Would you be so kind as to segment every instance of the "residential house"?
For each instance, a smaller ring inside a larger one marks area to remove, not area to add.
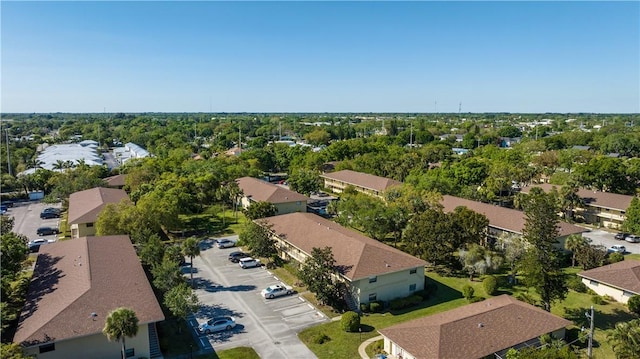
[[[640,295],[640,261],[634,260],[625,260],[620,262],[614,263],[578,273],[578,276],[582,278],[582,282],[590,289],[599,295],[606,295],[610,296],[615,300],[622,303],[627,303],[630,297],[636,295]]]
[[[590,190],[583,188],[579,188],[577,194],[585,204],[574,209],[574,214],[588,224],[613,229],[620,229],[626,217],[626,211],[631,203],[633,196]],[[522,188],[522,193],[528,193],[534,187],[538,187],[542,189],[546,192],[550,192],[554,187],[559,191],[562,186],[558,186],[546,183],[531,185]]]
[[[271,217],[265,219],[273,234],[280,256],[285,259],[293,259],[301,263],[311,256],[313,248],[331,247],[338,271],[337,277],[347,286],[347,302],[357,309],[359,304],[372,302],[377,300],[386,301],[409,295],[424,288],[424,267],[426,262],[355,231],[311,213],[292,213],[284,215]]]
[[[351,186],[357,191],[362,193],[381,198],[386,190],[394,186],[398,186],[402,185],[402,182],[387,178],[349,170],[342,170],[335,172],[323,174],[319,177],[323,178],[325,188],[335,193],[342,193],[346,187]]]
[[[126,338],[127,358],[152,358],[161,356],[158,345],[155,323],[164,320],[164,315],[128,236],[87,237],[53,243],[41,247],[35,265],[24,308],[13,341],[22,345],[26,354],[42,359],[95,358],[120,358],[121,342],[110,342],[102,332],[108,314],[116,308],[127,307],[134,311],[139,321],[138,333],[134,338]]]
[[[116,204],[124,200],[129,200],[128,196],[124,190],[111,188],[96,187],[88,190],[72,193],[69,198],[68,223],[71,230],[71,237],[76,238],[96,235],[95,224],[102,209],[108,204],[112,203]]]
[[[124,147],[118,147],[114,148],[113,152],[114,156],[119,163],[122,164],[131,159],[136,159],[149,157],[151,154],[145,149],[138,145],[134,143],[129,142],[124,145]]]
[[[489,227],[487,233],[488,238],[493,242],[505,233],[518,235],[522,235],[526,220],[524,212],[518,210],[507,208],[448,195],[443,195],[442,203],[444,212],[453,212],[458,206],[463,206],[475,212],[485,215],[489,221]],[[560,221],[558,224],[559,229],[558,246],[563,248],[564,241],[569,235],[576,234],[580,234],[587,231],[586,229],[566,222]]]
[[[125,185],[126,174],[119,174],[117,175],[116,175],[104,178],[105,183],[106,181],[106,186],[110,188],[117,188],[122,189]]]
[[[254,202],[268,202],[273,204],[276,208],[278,214],[285,214],[295,212],[306,212],[308,197],[280,186],[251,177],[243,177],[236,180],[243,193],[241,200],[241,204],[243,208],[248,208]]]
[[[413,320],[379,330],[384,339],[384,350],[396,358],[409,359],[437,359],[441,358],[456,359],[505,358],[504,354],[508,349],[539,345],[539,336],[550,333],[557,338],[564,338],[566,327],[573,323],[534,306],[517,300],[507,295],[502,295],[479,302],[470,304],[447,311]]]

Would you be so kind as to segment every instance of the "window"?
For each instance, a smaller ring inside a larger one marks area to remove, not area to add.
[[[94,227],[94,223],[87,223],[86,226],[88,228]]]
[[[129,348],[125,350],[125,357],[127,358],[135,356],[135,353],[134,348]]]
[[[409,286],[409,290],[411,291],[415,291],[416,289],[416,284],[412,284]]]
[[[369,294],[369,302],[372,302],[377,300],[377,293],[373,293]]]
[[[592,280],[590,280],[590,285],[597,286],[599,285],[599,282]]]
[[[417,268],[412,269],[410,270],[410,274],[416,274],[417,272]]]
[[[299,205],[301,204],[301,201],[297,201],[296,204]]]
[[[55,343],[51,343],[47,344],[39,346],[39,353],[43,353],[50,352],[55,350]]]
[[[369,283],[373,283],[377,282],[377,276],[372,276],[374,277],[369,277]]]

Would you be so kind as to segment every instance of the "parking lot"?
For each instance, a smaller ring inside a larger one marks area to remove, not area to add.
[[[583,237],[591,238],[591,244],[598,245],[602,245],[609,249],[613,245],[621,245],[625,246],[628,253],[632,253],[636,254],[640,253],[640,243],[632,243],[622,240],[616,240],[614,237],[616,232],[614,233],[605,231],[603,230],[595,229],[588,232],[583,233]]]
[[[9,208],[6,215],[14,217],[14,232],[20,234],[24,235],[31,240],[38,238],[57,239],[57,235],[38,236],[36,232],[39,227],[46,226],[57,228],[60,226],[60,218],[42,219],[40,218],[40,214],[44,208],[51,207],[60,208],[61,204],[46,204],[39,201],[30,201],[26,202],[16,202],[13,207]]]
[[[260,291],[270,285],[281,283],[278,279],[263,267],[242,269],[238,264],[227,261],[228,254],[239,249],[235,247],[222,249],[217,248],[212,239],[201,244],[201,256],[194,258],[194,279],[197,283],[197,294],[202,304],[202,308],[191,321],[192,328],[199,338],[203,347],[211,344],[217,351],[240,346],[253,347],[262,358],[314,358],[314,354],[297,338],[297,331],[330,320],[297,294],[267,300],[261,296]],[[197,334],[196,326],[208,319],[220,316],[234,316],[238,325],[233,330],[203,335]],[[229,238],[237,240],[237,236]],[[185,268],[186,276],[189,268]]]

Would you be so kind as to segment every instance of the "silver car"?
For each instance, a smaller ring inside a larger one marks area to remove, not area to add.
[[[244,269],[249,268],[258,267],[262,265],[258,259],[254,259],[250,257],[246,257],[248,258],[243,258],[239,260],[239,263],[240,267]]]
[[[625,241],[632,243],[640,243],[640,236],[638,235],[628,235],[625,239]]]
[[[228,248],[233,247],[236,245],[234,241],[233,241],[225,239],[221,240],[218,240],[217,243],[218,248]]]
[[[608,252],[613,253],[615,252],[624,254],[625,252],[626,254],[626,247],[621,245],[612,245],[608,250]]]
[[[221,331],[230,330],[236,326],[235,318],[231,317],[217,317],[208,320],[207,322],[203,323],[198,326],[198,332],[208,334]]]

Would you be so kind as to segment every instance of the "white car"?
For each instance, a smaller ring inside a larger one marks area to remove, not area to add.
[[[244,258],[240,259],[238,263],[239,263],[240,267],[244,269],[249,268],[258,267],[262,265],[258,259],[254,259],[250,257],[246,257],[248,258]]]
[[[261,295],[265,298],[270,299],[272,299],[276,297],[288,295],[292,294],[294,292],[293,287],[285,285],[281,285],[277,284],[279,285],[273,285],[266,288],[261,291]]]
[[[626,247],[622,245],[612,245],[608,250],[608,252],[613,253],[613,252],[622,253],[622,254],[626,253]]]
[[[217,243],[218,248],[228,248],[233,247],[237,244],[233,241],[225,239],[221,240],[218,240]]]
[[[230,330],[236,326],[235,318],[231,317],[217,317],[208,320],[207,322],[203,323],[198,326],[198,331],[201,333],[208,334],[212,333],[226,330]]]
[[[30,251],[30,252],[35,253],[33,252],[38,252],[41,245],[55,242],[55,240],[50,240],[42,238],[39,238],[28,242],[28,247]]]

